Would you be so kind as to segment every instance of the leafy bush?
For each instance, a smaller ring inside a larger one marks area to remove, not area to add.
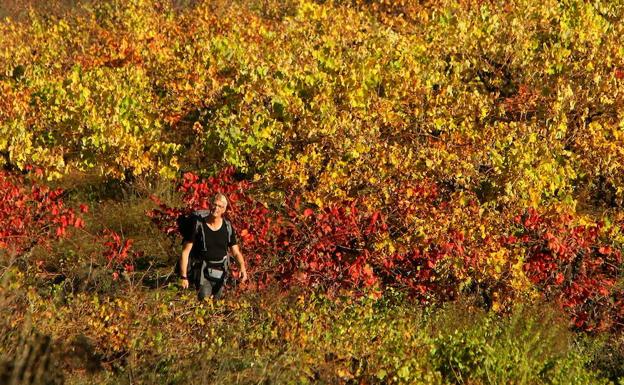
[[[65,207],[63,197],[64,193],[63,189],[52,189],[41,183],[26,181],[23,177],[1,170],[0,175],[0,235],[0,252],[7,253],[11,256],[19,256],[30,253],[34,247],[40,244],[48,244],[53,240],[66,236],[69,228],[79,228],[84,226],[84,220],[71,208]],[[87,211],[86,205],[81,205],[81,211]]]
[[[430,356],[435,368],[451,383],[470,383],[475,380],[479,383],[490,384],[529,384],[536,383],[581,384],[608,383],[585,369],[589,359],[574,346],[573,335],[568,331],[565,321],[546,305],[527,307],[518,306],[509,317],[500,318],[492,314],[473,314],[477,317],[454,328],[447,323],[433,340]],[[443,313],[448,318],[451,311],[467,312],[471,313],[469,309],[452,307]]]
[[[30,295],[33,326],[53,338],[59,349],[90,345],[91,356],[98,357],[102,366],[87,373],[68,372],[68,383],[79,383],[89,378],[108,383],[121,381],[131,375],[135,383],[171,382],[228,383],[349,383],[436,384],[449,383],[584,384],[609,383],[585,367],[590,356],[576,343],[564,320],[540,306],[519,308],[506,318],[459,304],[449,304],[443,310],[422,309],[399,292],[388,292],[380,298],[364,297],[355,300],[347,291],[341,299],[295,291],[286,294],[272,289],[261,293],[232,296],[227,300],[198,303],[193,295],[180,293],[173,286],[159,291],[118,292],[116,299],[92,294],[77,294],[62,304],[44,296]],[[76,354],[71,364],[73,368],[88,367],[91,357]]]

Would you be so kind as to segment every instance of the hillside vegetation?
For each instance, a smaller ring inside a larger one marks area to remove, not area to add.
[[[103,2],[59,2],[0,11],[0,248],[0,383],[129,383],[570,384],[623,383],[624,375],[624,140],[624,5],[616,1],[326,1],[267,0],[235,1],[114,0]],[[237,231],[252,279],[248,285],[231,282],[226,300],[198,303],[191,292],[180,292],[173,270],[181,248],[174,221],[181,212],[201,207],[218,191],[231,200],[227,214]]]

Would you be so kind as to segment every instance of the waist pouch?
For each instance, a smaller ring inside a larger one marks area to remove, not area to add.
[[[225,270],[221,270],[207,267],[205,271],[205,273],[208,279],[213,280],[220,281],[224,279],[226,274]]]
[[[228,275],[228,257],[226,256],[221,259],[217,260],[204,260],[203,266],[204,276],[208,279],[212,281],[225,281]]]
[[[218,260],[209,260],[201,258],[194,258],[190,259],[187,268],[187,275],[191,283],[197,285],[202,285],[205,279],[215,282],[224,281],[227,279],[228,273],[228,259],[227,256]]]

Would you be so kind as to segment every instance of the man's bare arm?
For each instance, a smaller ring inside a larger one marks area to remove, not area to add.
[[[180,259],[180,273],[181,277],[186,277],[187,267],[188,267],[189,257],[193,244],[192,242],[183,243],[183,247]],[[188,276],[187,279],[182,281],[183,288],[188,288],[189,285]]]
[[[236,259],[241,271],[241,282],[245,282],[248,278],[246,268],[245,262],[242,254],[238,245],[234,245],[232,246],[231,247],[231,251],[234,256]]]

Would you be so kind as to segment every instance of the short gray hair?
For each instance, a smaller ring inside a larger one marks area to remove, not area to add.
[[[216,193],[214,196],[214,200],[220,200],[225,201],[226,205],[230,204],[227,198],[224,194],[220,193]]]

